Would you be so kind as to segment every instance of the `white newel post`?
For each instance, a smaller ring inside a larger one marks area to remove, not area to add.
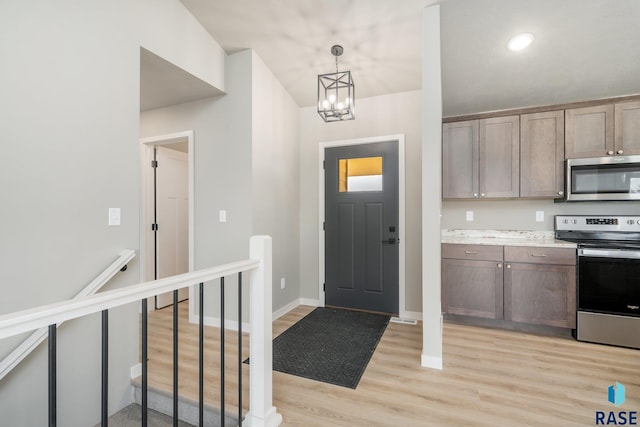
[[[282,421],[282,417],[272,404],[272,239],[268,236],[253,236],[250,240],[250,258],[261,261],[260,267],[252,271],[250,277],[250,394],[249,411],[242,426],[261,427],[278,427]]]

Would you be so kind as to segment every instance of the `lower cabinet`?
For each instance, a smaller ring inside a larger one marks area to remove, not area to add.
[[[576,258],[575,249],[557,248],[482,245],[442,244],[442,312],[448,314],[509,321],[537,325],[542,325],[566,328],[575,328],[576,308]]]
[[[504,318],[511,321],[568,328],[576,328],[576,264],[575,249],[515,247],[505,246],[504,251],[505,266],[504,273]]]
[[[442,310],[445,313],[495,319],[503,319],[503,246],[442,244],[442,290],[441,294]]]
[[[442,278],[443,282],[442,303],[443,312],[453,314],[496,319],[503,319],[503,279],[502,264],[491,261],[476,261],[453,259],[442,259]]]

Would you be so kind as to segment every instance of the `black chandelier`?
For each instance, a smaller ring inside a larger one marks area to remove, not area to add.
[[[352,120],[355,118],[355,88],[351,73],[350,71],[338,71],[338,57],[341,56],[344,50],[342,46],[338,45],[333,45],[330,52],[335,56],[336,72],[326,74],[318,75],[318,112],[325,122]]]

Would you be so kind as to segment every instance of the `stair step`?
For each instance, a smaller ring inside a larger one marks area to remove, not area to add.
[[[108,423],[110,426],[125,427],[139,427],[141,424],[141,407],[138,403],[133,403],[109,417]],[[173,427],[173,419],[169,416],[150,409],[148,411],[148,425],[155,427]],[[180,427],[194,427],[193,425],[179,420],[178,425]],[[98,424],[94,427],[100,427],[101,424]]]
[[[148,408],[170,417],[173,417],[173,396],[172,392],[148,386],[147,393],[147,402]],[[199,423],[199,403],[196,401],[187,397],[179,396],[178,415],[178,419],[186,423],[185,426],[192,425],[197,426]],[[221,426],[221,418],[220,409],[211,405],[204,404],[204,425],[214,427],[238,427],[237,414],[232,415],[226,410],[224,426]],[[141,405],[142,396],[141,387],[141,376],[132,380],[132,384],[134,388],[134,400],[136,404]]]

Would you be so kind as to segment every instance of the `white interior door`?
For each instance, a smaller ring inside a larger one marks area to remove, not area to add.
[[[168,147],[172,146],[156,146],[156,158],[157,162],[156,175],[156,208],[158,229],[157,234],[157,250],[156,254],[158,273],[158,278],[162,278],[189,272],[188,233],[188,207],[189,203],[188,178],[188,154]],[[170,292],[156,296],[156,308],[161,308],[173,304],[173,293]],[[178,299],[181,301],[188,298],[188,288],[179,289]]]

